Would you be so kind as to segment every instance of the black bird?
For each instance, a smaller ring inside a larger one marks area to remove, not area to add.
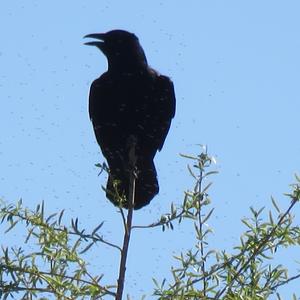
[[[129,171],[129,150],[134,140],[135,146],[137,177],[136,181],[134,209],[138,209],[148,204],[158,192],[159,188],[155,166],[153,160],[157,151],[161,150],[170,127],[171,121],[175,114],[175,97],[173,83],[169,78],[160,74],[148,66],[146,57],[137,37],[132,33],[122,30],[113,30],[106,33],[85,35],[85,37],[97,39],[97,41],[91,41],[84,44],[95,46],[101,50],[108,60],[108,70],[91,84],[89,99],[89,113],[93,126],[96,138],[110,169],[106,192],[106,197],[116,205],[120,205],[117,194],[124,196],[125,201],[122,206],[128,209],[129,184],[130,180]],[[113,183],[117,182],[117,186]]]

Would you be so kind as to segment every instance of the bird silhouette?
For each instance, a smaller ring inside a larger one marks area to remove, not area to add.
[[[84,37],[95,39],[84,44],[95,46],[106,56],[108,63],[108,70],[91,84],[89,99],[89,115],[92,122],[96,138],[109,167],[109,175],[106,190],[106,195],[109,200],[116,205],[128,208],[128,204],[130,177],[130,150],[133,144],[136,159],[135,166],[136,172],[134,209],[138,209],[148,204],[159,191],[156,169],[153,160],[157,151],[162,149],[164,143],[174,116],[176,103],[173,82],[166,76],[161,75],[149,66],[144,52],[137,37],[132,33],[122,30],[113,30],[106,33],[89,34]],[[120,196],[125,200],[120,204]]]

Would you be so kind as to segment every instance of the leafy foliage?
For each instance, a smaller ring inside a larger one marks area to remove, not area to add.
[[[156,288],[154,293],[160,300],[171,299],[208,299],[245,300],[266,299],[276,292],[277,288],[292,281],[300,278],[300,273],[289,278],[287,268],[281,265],[274,267],[267,261],[273,259],[278,249],[300,244],[300,227],[293,225],[293,218],[291,211],[300,198],[300,178],[296,176],[296,183],[292,185],[292,192],[286,195],[290,200],[290,204],[285,212],[280,210],[274,199],[272,201],[276,215],[270,210],[267,221],[263,216],[264,208],[258,210],[250,208],[251,216],[241,221],[247,227],[240,239],[240,244],[234,248],[235,252],[231,253],[209,249],[208,237],[213,230],[206,224],[213,212],[209,207],[211,203],[208,193],[211,183],[203,187],[203,180],[216,172],[209,170],[213,161],[205,152],[196,157],[184,156],[193,161],[194,170],[198,170],[198,175],[189,166],[189,170],[195,181],[195,186],[193,190],[186,193],[184,207],[188,206],[193,212],[193,224],[197,241],[196,245],[185,253],[181,253],[175,258],[179,266],[172,267],[173,282],[169,283],[164,279],[161,284],[154,280]],[[276,295],[280,300],[280,294]]]
[[[174,228],[174,222],[190,222],[195,232],[196,244],[184,253],[179,253],[175,258],[177,265],[171,268],[172,279],[169,283],[165,278],[160,282],[154,279],[155,286],[154,295],[160,300],[212,299],[235,300],[253,300],[267,299],[271,294],[281,299],[276,289],[300,278],[300,273],[289,276],[287,268],[282,265],[271,266],[270,260],[275,257],[279,249],[300,244],[300,227],[294,225],[291,211],[300,200],[300,178],[296,176],[296,183],[292,185],[291,192],[286,195],[290,201],[287,209],[282,211],[273,198],[272,202],[274,209],[267,213],[264,208],[258,209],[250,208],[250,217],[242,220],[245,230],[240,239],[240,243],[231,252],[214,250],[209,248],[209,239],[212,229],[208,224],[214,212],[209,195],[211,183],[205,183],[217,172],[211,169],[215,159],[211,157],[205,151],[197,156],[182,155],[193,163],[187,168],[195,183],[193,189],[186,192],[182,206],[177,208],[172,204],[169,212],[163,215],[154,223],[143,225],[133,225],[130,230],[153,229],[160,227],[163,231]],[[0,204],[0,214],[1,222],[7,224],[6,232],[12,231],[17,225],[26,228],[25,244],[36,245],[35,250],[30,247],[7,248],[2,245],[2,253],[0,259],[0,299],[7,299],[18,293],[18,299],[29,299],[40,296],[44,299],[52,295],[59,299],[103,299],[108,296],[116,299],[117,282],[110,285],[102,284],[103,275],[93,275],[89,270],[89,266],[83,257],[83,253],[88,253],[95,244],[105,244],[118,251],[121,257],[125,255],[122,247],[104,239],[100,232],[104,222],[99,224],[90,232],[80,228],[78,219],[72,220],[69,226],[63,224],[64,211],[46,217],[44,202],[33,211],[25,208],[21,200],[16,205]],[[128,234],[124,211],[120,207],[120,214],[123,219],[124,232]]]
[[[111,290],[114,286],[101,286],[102,275],[98,276],[92,276],[88,270],[87,264],[81,256],[85,252],[89,250],[93,245],[100,242],[108,244],[118,249],[119,247],[105,241],[98,233],[103,224],[99,224],[92,232],[88,234],[83,230],[79,229],[78,224],[78,219],[72,221],[70,228],[62,225],[63,211],[58,214],[53,214],[45,218],[44,209],[44,204],[38,205],[35,211],[30,211],[24,207],[21,200],[15,205],[2,206],[0,214],[3,223],[5,221],[10,225],[6,232],[10,231],[20,222],[27,227],[27,236],[25,240],[26,243],[30,242],[38,245],[38,251],[27,253],[21,247],[9,249],[2,247],[3,254],[0,259],[0,286],[3,299],[18,292],[23,292],[22,299],[31,299],[30,297],[43,293],[50,293],[55,295],[61,299],[83,299],[87,296],[92,296],[115,295]]]

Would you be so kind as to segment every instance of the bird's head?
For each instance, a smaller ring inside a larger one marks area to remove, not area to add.
[[[92,38],[97,40],[95,41],[86,42],[85,45],[95,46],[102,51],[105,56],[108,58],[109,68],[121,68],[126,69],[131,68],[135,68],[138,66],[142,67],[147,67],[147,62],[146,57],[137,37],[132,33],[122,30],[113,30],[106,33],[102,33],[88,34],[83,38]]]

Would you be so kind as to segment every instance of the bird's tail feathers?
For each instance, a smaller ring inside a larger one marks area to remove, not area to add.
[[[152,159],[144,160],[139,160],[138,158],[136,167],[137,169],[137,176],[135,184],[135,198],[134,209],[139,209],[148,204],[159,191],[159,185],[158,185],[156,169]],[[124,170],[116,169],[118,170],[111,169],[110,172],[107,184],[106,195],[107,197],[114,205],[123,207],[128,209],[128,205],[129,187],[130,181],[129,179],[130,175],[128,171]]]

